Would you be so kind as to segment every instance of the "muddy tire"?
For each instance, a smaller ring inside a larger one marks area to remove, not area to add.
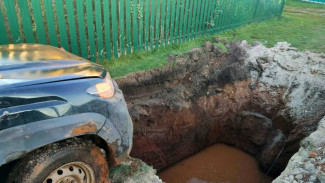
[[[7,183],[46,183],[75,182],[108,183],[108,165],[104,155],[98,147],[89,140],[72,139],[58,143],[54,143],[34,151],[18,162],[8,177]]]

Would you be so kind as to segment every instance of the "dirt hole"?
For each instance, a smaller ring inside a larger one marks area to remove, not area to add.
[[[251,45],[244,41],[236,43],[226,44],[228,51],[223,51],[215,44],[210,42],[183,55],[171,55],[168,60],[169,64],[165,67],[157,68],[131,74],[119,79],[118,83],[125,95],[129,110],[134,123],[134,144],[131,156],[139,158],[160,171],[199,151],[216,143],[225,143],[246,152],[256,158],[261,169],[266,172],[284,146],[283,152],[270,172],[270,176],[277,176],[283,171],[292,155],[299,150],[299,141],[317,129],[318,122],[325,113],[325,78],[324,55],[307,52],[300,52],[286,43],[278,43],[274,48],[266,48],[257,42]]]

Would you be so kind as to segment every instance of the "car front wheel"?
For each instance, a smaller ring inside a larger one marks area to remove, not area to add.
[[[13,169],[8,178],[8,183],[98,183],[108,183],[108,166],[104,155],[100,149],[89,140],[71,139],[63,142],[51,144],[45,147],[36,150],[21,160]]]

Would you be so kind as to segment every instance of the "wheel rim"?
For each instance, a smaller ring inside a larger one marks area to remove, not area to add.
[[[82,162],[72,162],[67,164],[63,165],[52,172],[43,182],[44,183],[91,183],[95,182],[95,177],[93,169],[87,164]]]

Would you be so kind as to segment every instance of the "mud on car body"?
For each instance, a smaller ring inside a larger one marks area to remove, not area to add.
[[[108,166],[115,164],[128,156],[132,146],[132,140],[133,126],[121,91],[105,69],[98,65],[59,49],[49,46],[30,44],[20,44],[16,45],[0,45],[0,166],[5,167],[11,163],[9,174],[6,178],[0,176],[1,182],[54,182],[107,182]]]

